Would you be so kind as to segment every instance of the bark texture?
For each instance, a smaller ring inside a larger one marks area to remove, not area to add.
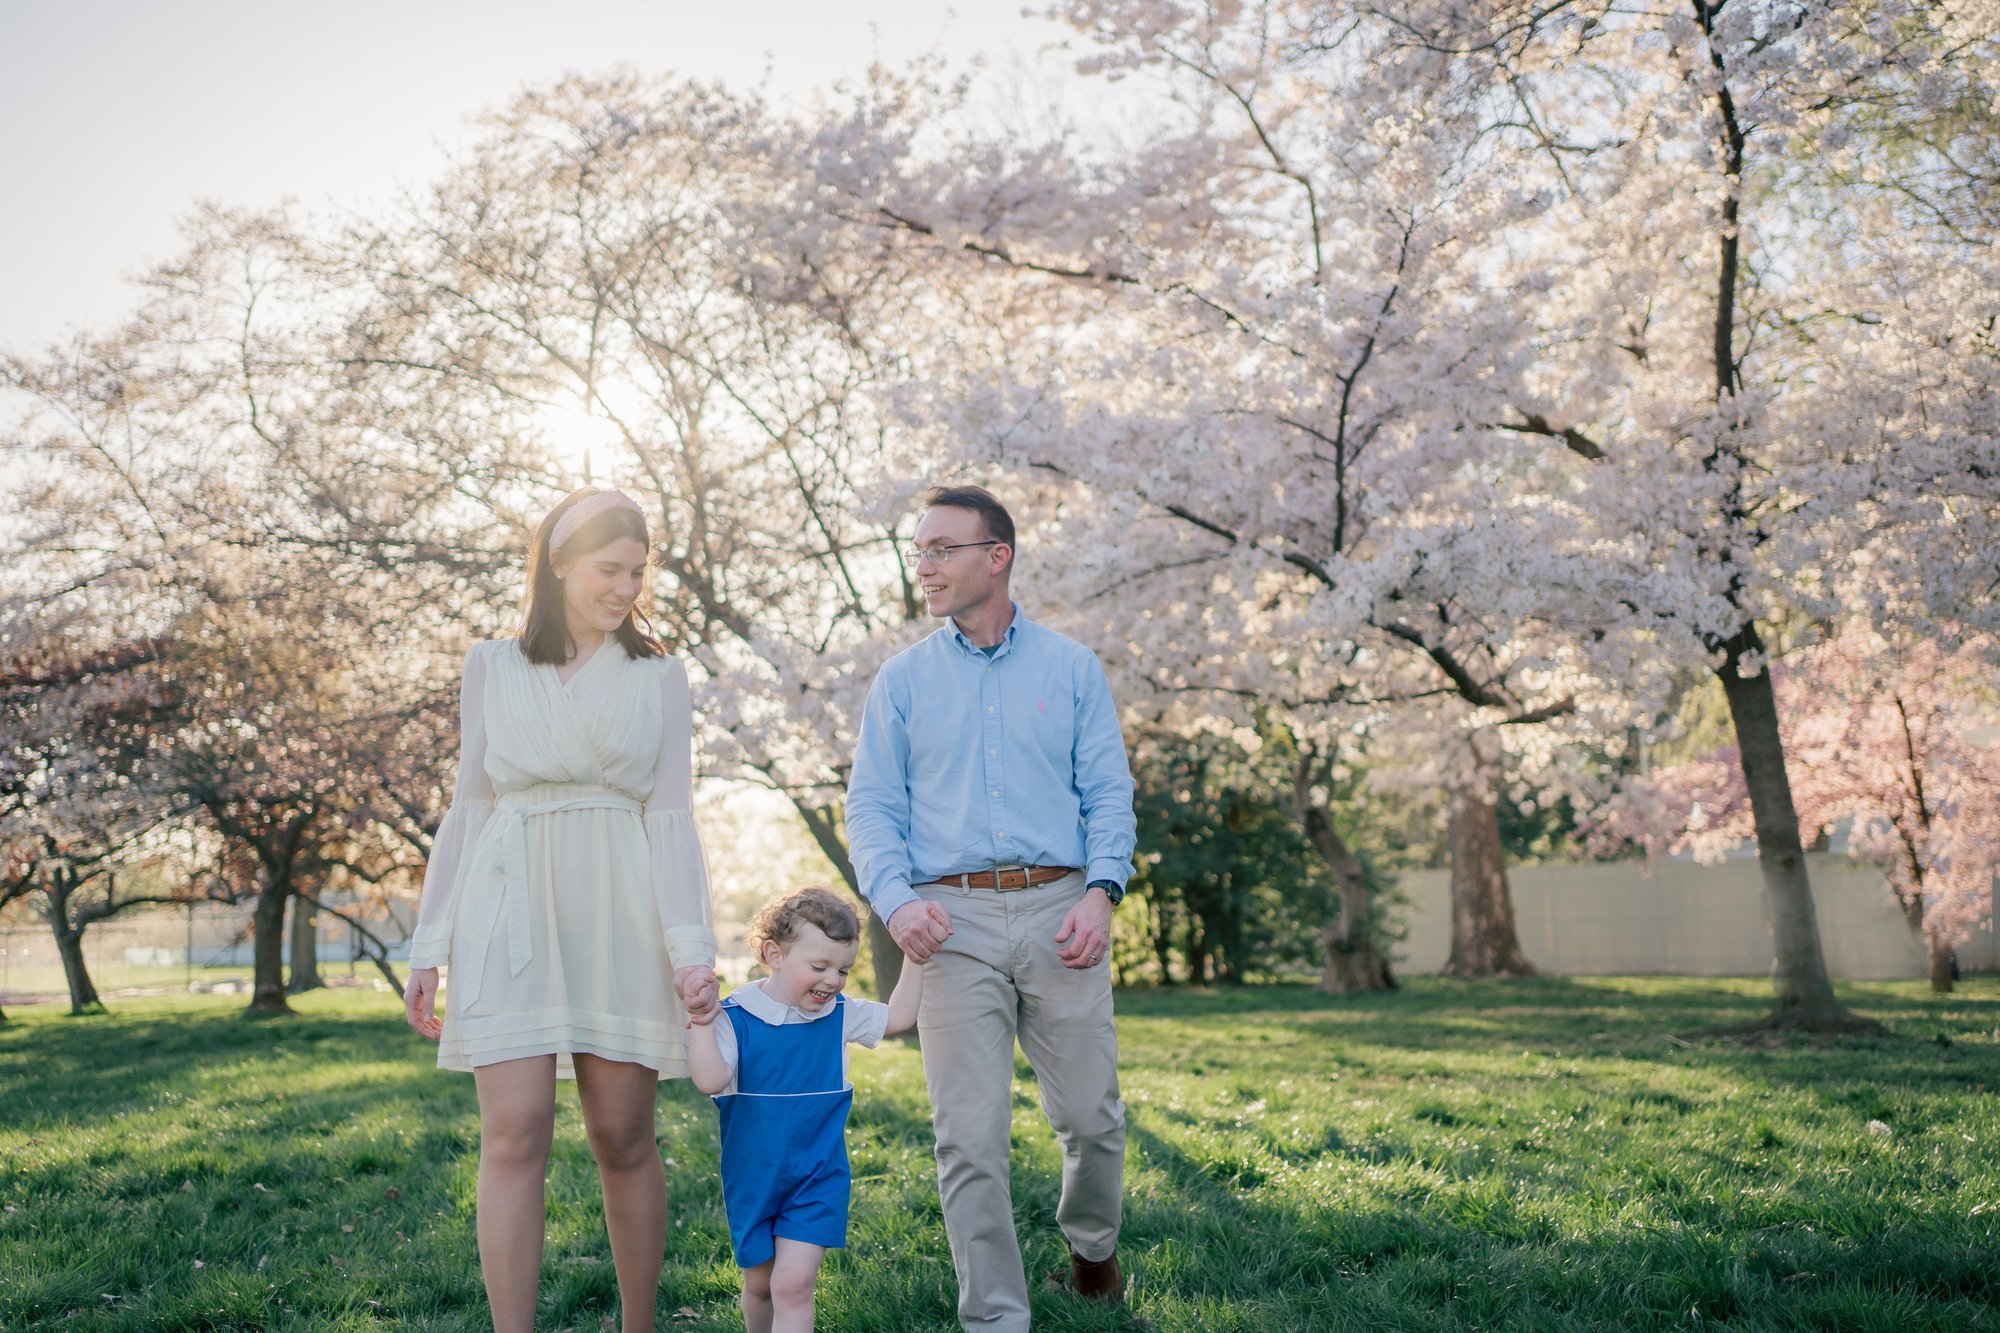
[[[1341,836],[1329,810],[1314,799],[1313,788],[1326,779],[1332,761],[1311,745],[1301,744],[1293,778],[1294,813],[1309,842],[1325,860],[1334,877],[1339,902],[1334,914],[1320,929],[1323,963],[1321,990],[1337,995],[1394,990],[1397,986],[1386,950],[1382,947],[1373,889],[1360,859]],[[1167,972],[1163,951],[1162,972]]]
[[[284,930],[287,902],[290,895],[290,874],[267,872],[265,883],[257,898],[253,916],[253,989],[249,1013],[278,1014],[290,1012],[286,996],[283,962]]]
[[[298,994],[325,986],[318,967],[318,939],[316,910],[308,900],[295,894],[291,900],[289,939],[290,962],[287,993]]]
[[[82,948],[82,943],[87,922],[74,920],[72,899],[81,882],[80,876],[68,866],[58,866],[50,876],[46,887],[48,917],[55,943],[64,971],[73,1016],[101,1012],[103,1008],[100,997],[89,974]]]
[[[1519,977],[1535,975],[1536,970],[1520,946],[1502,848],[1496,801],[1491,790],[1457,786],[1448,793],[1452,933],[1449,957],[1440,975],[1459,978]]]
[[[1768,670],[1746,675],[1740,668],[1742,652],[1762,646],[1751,640],[1731,648],[1719,673],[1728,703],[1753,816],[1767,913],[1773,937],[1777,999],[1772,1016],[1759,1026],[1800,1028],[1813,1031],[1850,1031],[1869,1026],[1836,1003],[1825,963],[1794,801],[1785,768],[1775,696]]]

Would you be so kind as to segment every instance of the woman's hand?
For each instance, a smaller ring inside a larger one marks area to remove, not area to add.
[[[415,1031],[433,1041],[440,1040],[441,1022],[435,1014],[435,1003],[439,988],[439,969],[435,967],[413,968],[410,972],[405,994],[406,1020]]]
[[[690,1025],[706,1025],[713,1022],[719,1011],[719,985],[713,969],[706,965],[693,965],[677,969],[674,975],[674,988],[690,1019]]]

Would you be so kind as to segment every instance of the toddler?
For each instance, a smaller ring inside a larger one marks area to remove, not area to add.
[[[784,1333],[811,1330],[816,1275],[826,1249],[844,1247],[851,1185],[843,1132],[853,1094],[846,1063],[849,1042],[874,1047],[883,1037],[915,1027],[924,969],[906,961],[889,1004],[842,995],[859,948],[861,927],[853,907],[828,889],[810,886],[766,904],[750,923],[749,942],[770,975],[733,991],[717,1010],[693,1016],[689,1060],[692,1081],[716,1100],[721,1114],[721,1176],[735,1259],[743,1271],[742,1305],[747,1333]]]

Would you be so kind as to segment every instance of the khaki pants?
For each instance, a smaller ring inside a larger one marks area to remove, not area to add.
[[[930,885],[916,891],[951,914],[953,934],[927,964],[919,1030],[934,1119],[941,1202],[958,1281],[960,1321],[966,1330],[1028,1330],[1028,1289],[1012,1212],[1010,1145],[1013,1049],[1017,1038],[1038,1079],[1043,1109],[1063,1150],[1063,1173],[1057,1220],[1073,1249],[1087,1260],[1102,1260],[1115,1251],[1120,1222],[1125,1120],[1118,1088],[1109,963],[1079,970],[1063,967],[1054,938],[1067,912],[1086,892],[1080,871],[1044,885],[1014,891]]]

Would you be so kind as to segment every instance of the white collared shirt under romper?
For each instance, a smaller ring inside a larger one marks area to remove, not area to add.
[[[572,1077],[574,1053],[645,1065],[670,1078],[687,1075],[685,1015],[671,986],[675,968],[714,962],[715,946],[707,869],[692,813],[692,706],[686,667],[670,656],[632,658],[615,639],[606,641],[565,683],[554,666],[530,663],[515,638],[477,644],[466,656],[462,691],[460,768],[451,807],[434,840],[410,956],[411,967],[447,966],[439,1067],[462,1070],[534,1055],[555,1054],[560,1077]]]

